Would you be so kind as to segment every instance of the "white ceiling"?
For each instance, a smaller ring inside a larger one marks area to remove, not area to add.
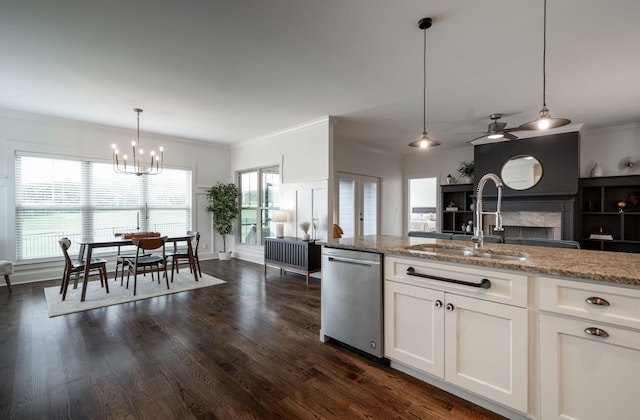
[[[337,116],[336,137],[397,153],[425,153],[406,146],[422,133],[422,32],[416,27],[420,17],[432,17],[435,23],[427,32],[427,132],[442,143],[441,149],[458,148],[487,129],[490,114],[500,112],[508,115],[502,119],[510,128],[535,118],[542,104],[542,0],[188,0],[180,2],[172,0],[3,0],[0,4],[0,107],[135,129],[134,107],[142,107],[141,130],[179,137],[223,143],[233,143],[284,129],[327,115]],[[553,116],[564,117],[591,127],[640,122],[640,0],[548,0],[547,102]]]

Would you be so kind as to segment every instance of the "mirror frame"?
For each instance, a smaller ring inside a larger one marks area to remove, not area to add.
[[[509,158],[501,167],[500,176],[504,185],[514,190],[520,191],[524,191],[532,188],[536,186],[542,180],[544,173],[544,169],[542,164],[535,156],[522,154],[520,155],[515,155]],[[534,172],[533,177],[525,187],[515,186],[514,187],[513,183],[519,181],[511,179],[511,185],[507,178],[505,178],[505,170],[510,163],[520,160],[532,160],[532,168],[531,168]],[[536,176],[535,172],[535,168],[536,164],[539,166],[540,170],[539,176]]]

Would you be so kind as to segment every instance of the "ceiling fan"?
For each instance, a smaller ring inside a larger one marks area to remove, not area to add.
[[[489,142],[484,140],[497,140],[503,138],[509,140],[514,140],[518,138],[518,137],[510,133],[510,131],[517,131],[519,128],[506,128],[507,123],[499,122],[497,121],[504,115],[501,113],[490,114],[490,119],[494,121],[488,125],[487,131],[480,136],[468,141],[468,143],[476,144],[474,142],[480,143],[487,143]],[[483,140],[482,142],[479,140]]]

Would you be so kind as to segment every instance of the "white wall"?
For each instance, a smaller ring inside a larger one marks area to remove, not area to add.
[[[403,235],[403,184],[402,157],[386,153],[357,144],[336,139],[334,145],[332,182],[336,182],[338,172],[344,172],[381,178],[381,234],[388,235]]]
[[[16,151],[88,158],[94,160],[111,161],[111,144],[128,145],[136,136],[135,129],[127,130],[64,119],[0,109],[0,258],[14,260],[16,244],[15,233],[15,192],[14,159]],[[148,148],[162,145],[165,150],[165,166],[192,169],[193,204],[192,227],[202,233],[199,254],[202,259],[211,258],[222,245],[214,242],[209,214],[206,210],[206,189],[218,181],[229,182],[229,148],[225,146],[193,141],[148,133],[142,130],[140,135],[141,143]],[[16,274],[11,277],[16,283],[62,277],[62,269],[60,263],[50,264],[22,264],[16,267]],[[144,119],[141,117],[141,128],[144,129]],[[132,127],[135,121],[132,113]]]
[[[618,167],[621,160],[628,157],[635,162],[633,174],[640,174],[640,124],[630,124],[612,127],[595,129],[591,130],[587,128],[581,131],[580,177],[588,177],[595,163],[598,162],[603,171],[603,176],[612,176],[625,175]]]
[[[283,208],[289,211],[289,220],[284,227],[285,236],[301,237],[302,232],[298,226],[301,221],[310,221],[313,216],[319,218],[319,227],[316,238],[327,238],[328,226],[332,223],[328,213],[329,197],[328,187],[332,130],[332,121],[330,117],[326,117],[240,143],[231,147],[230,164],[230,174],[234,179],[238,172],[262,167],[279,166],[281,175],[281,200]],[[232,248],[234,257],[263,264],[264,256],[262,247],[237,244],[232,240]]]

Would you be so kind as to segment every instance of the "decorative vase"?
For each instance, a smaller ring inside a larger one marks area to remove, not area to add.
[[[310,234],[305,232],[306,233],[303,233],[302,238],[304,241],[308,241],[312,238],[310,238]]]
[[[593,177],[599,177],[603,175],[602,169],[599,164],[600,163],[596,162],[590,173],[590,176]]]
[[[460,179],[460,183],[463,184],[470,184],[474,181],[473,180],[471,176],[462,176]]]

